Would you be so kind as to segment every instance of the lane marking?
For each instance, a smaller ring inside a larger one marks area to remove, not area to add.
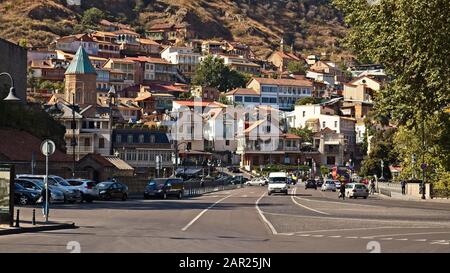
[[[268,221],[266,217],[264,215],[262,211],[259,207],[259,203],[261,199],[265,196],[266,193],[264,191],[263,194],[259,197],[255,203],[255,207],[264,223],[268,224],[267,225],[270,229],[273,235],[277,235],[278,233],[270,221]]]
[[[425,242],[428,240],[426,239],[415,239],[413,241],[421,242]]]
[[[343,236],[337,235],[332,235],[334,236],[329,236],[329,238],[340,238]]]
[[[423,235],[441,234],[450,234],[450,232],[423,232],[419,233],[408,233],[396,234],[378,235],[371,236],[369,237],[376,238],[389,237],[394,236],[392,237],[401,236],[406,236]]]
[[[219,199],[219,200],[212,204],[202,211],[192,220],[184,227],[183,226],[182,231],[185,231],[192,225],[204,214],[210,209],[212,208],[219,203],[224,200],[228,198],[233,195],[229,195],[223,198]]]
[[[331,215],[328,213],[317,210],[314,209],[306,206],[297,202],[294,198],[294,196],[296,193],[297,188],[294,188],[293,193],[293,195],[291,195],[291,200],[296,204],[299,206],[314,212],[325,215]]]
[[[396,239],[394,240],[401,241],[406,241],[409,239],[405,238],[399,238],[401,239]]]
[[[319,238],[324,237],[324,235],[312,235],[311,237]]]
[[[424,222],[419,220],[415,221],[405,220],[385,219],[387,220],[375,219],[353,218],[348,218],[330,217],[314,216],[310,216],[291,214],[275,213],[265,212],[263,213],[272,215],[281,216],[285,216],[299,218],[319,219],[326,220],[345,220],[343,221],[349,220],[356,221],[379,222],[387,222],[391,223],[393,222],[409,224],[420,222],[422,223]],[[449,222],[427,222],[428,226],[410,227],[407,228],[446,228],[450,226]],[[389,236],[391,235],[386,235]]]
[[[404,227],[395,227],[385,226],[387,227],[382,227],[364,228],[357,228],[339,229],[335,229],[319,230],[309,231],[299,232],[295,232],[298,234],[305,233],[309,233],[322,232],[320,233],[327,232],[344,231],[350,231],[367,230],[385,229],[390,229],[399,228],[404,229]]]
[[[344,238],[351,239],[357,239],[360,237],[354,236],[348,236]]]

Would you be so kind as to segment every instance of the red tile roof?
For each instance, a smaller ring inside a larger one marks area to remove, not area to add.
[[[145,56],[139,56],[137,57],[126,57],[125,59],[133,61],[142,62],[154,63],[165,64],[170,64],[169,62],[164,59],[160,58],[149,57]]]
[[[0,129],[0,157],[4,157],[8,160],[13,161],[31,161],[32,157],[32,152],[34,152],[36,161],[44,161],[45,159],[40,150],[40,146],[42,142],[42,140],[35,136],[27,132],[19,130],[8,128]],[[49,162],[71,162],[72,158],[66,154],[61,151],[57,149],[53,155],[49,157]]]
[[[259,92],[253,89],[247,88],[237,88],[233,90],[228,92],[225,94],[226,96],[235,95],[252,95],[259,96],[260,94]]]

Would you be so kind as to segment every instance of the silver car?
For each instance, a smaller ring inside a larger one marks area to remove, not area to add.
[[[335,192],[337,188],[336,187],[336,183],[332,180],[326,180],[322,185],[321,190],[324,191],[331,191]]]
[[[44,182],[41,180],[37,180],[21,178],[20,179],[16,179],[15,182],[23,186],[24,188],[29,189],[40,191],[44,188]],[[64,193],[56,187],[52,186],[49,186],[51,193],[50,203],[57,203],[64,202],[65,198],[64,197]],[[41,202],[41,198],[37,201]]]
[[[99,195],[99,191],[98,190],[95,186],[97,185],[97,183],[91,180],[87,179],[77,179],[71,178],[66,180],[71,186],[75,187],[82,192],[82,200],[90,203],[94,200],[98,199]]]
[[[363,197],[365,200],[369,195],[369,191],[365,184],[359,183],[350,183],[345,186],[345,193],[347,198],[354,198]]]
[[[60,190],[64,193],[65,203],[69,203],[82,202],[82,196],[81,191],[80,191],[75,187],[71,186],[66,180],[58,176],[53,175],[49,175],[48,177],[48,181],[49,185],[55,187]],[[16,175],[17,178],[25,178],[44,181],[45,177],[45,175],[37,175],[23,174],[19,174],[21,175]]]

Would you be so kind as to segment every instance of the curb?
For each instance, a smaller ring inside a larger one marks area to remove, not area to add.
[[[76,223],[73,223],[69,224],[58,224],[45,226],[33,227],[27,227],[23,228],[13,229],[0,230],[0,236],[5,235],[9,235],[25,233],[39,232],[46,231],[58,230],[67,229],[74,229],[79,228],[74,224]]]

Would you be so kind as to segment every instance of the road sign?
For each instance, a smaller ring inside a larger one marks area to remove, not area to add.
[[[55,143],[51,140],[44,140],[41,145],[41,153],[42,151],[43,155],[48,156],[52,155],[55,151],[56,150],[56,146]]]

